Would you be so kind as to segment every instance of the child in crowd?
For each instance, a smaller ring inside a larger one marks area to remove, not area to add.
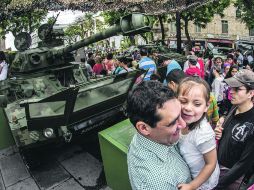
[[[217,161],[217,154],[216,149],[215,134],[206,118],[206,113],[208,109],[209,105],[210,92],[209,85],[205,81],[198,77],[187,77],[181,81],[178,90],[178,98],[181,103],[182,107],[182,111],[181,115],[185,122],[187,126],[181,132],[182,134],[178,144],[179,146],[180,152],[183,157],[188,165],[190,169],[193,180],[188,184],[179,184],[178,188],[181,190],[197,189],[200,190],[211,190],[217,185],[219,176],[219,167]]]
[[[215,65],[213,70],[213,74],[215,77],[215,78],[211,86],[212,88],[212,92],[214,95],[216,99],[218,105],[220,109],[219,111],[221,111],[221,107],[223,102],[224,92],[224,85],[225,83],[223,81],[224,79],[221,74],[221,70],[222,70],[220,66],[216,65]],[[218,113],[222,114],[222,112],[220,112]]]
[[[229,70],[231,66],[229,63],[224,63],[223,68],[223,74],[222,75],[225,79],[225,77],[229,71]]]

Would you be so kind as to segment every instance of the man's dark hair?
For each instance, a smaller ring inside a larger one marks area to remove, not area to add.
[[[188,60],[190,64],[195,66],[196,64],[197,66],[197,61],[193,59],[190,59]]]
[[[88,58],[91,58],[93,54],[94,53],[90,52],[88,54]]]
[[[141,48],[140,51],[140,55],[143,56],[147,56],[148,54],[148,50],[145,48]]]
[[[162,108],[163,104],[169,100],[176,98],[176,97],[173,91],[158,81],[144,81],[138,85],[130,92],[129,93],[127,99],[127,113],[130,120],[133,125],[135,126],[138,121],[142,121],[149,125],[151,127],[156,127],[157,122],[161,120],[161,117],[157,112],[158,109]]]
[[[179,84],[183,78],[184,79],[186,77],[185,73],[181,70],[179,69],[175,69],[171,71],[167,74],[166,79],[167,83],[171,82],[172,81],[177,84]]]
[[[150,76],[150,80],[155,80],[160,81],[161,79],[160,75],[156,73],[154,73]]]
[[[126,57],[122,56],[117,58],[118,61],[123,63],[127,65],[128,63],[128,59]]]
[[[0,51],[0,61],[2,61],[6,60],[6,57],[4,52],[2,51]]]
[[[108,53],[107,56],[108,61],[109,60],[113,59],[113,54],[112,53]]]
[[[227,59],[231,58],[229,59],[234,59],[234,55],[230,54],[228,54],[227,57]]]
[[[223,59],[222,58],[218,56],[219,57],[215,57],[214,59],[214,63],[215,62],[220,59],[223,63]]]

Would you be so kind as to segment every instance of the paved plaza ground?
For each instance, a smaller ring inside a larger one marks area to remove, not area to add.
[[[40,165],[28,168],[23,159],[16,146],[13,146],[0,151],[0,190],[71,190],[81,190],[85,189],[92,190],[110,190],[110,188],[106,186],[106,180],[105,180],[102,162],[98,151],[99,147],[98,143],[90,142],[94,143],[94,147],[89,144],[87,146],[83,144],[68,144],[58,148],[51,148],[47,151],[43,151],[43,153],[38,154],[38,159],[40,159]],[[90,150],[86,151],[88,146]]]

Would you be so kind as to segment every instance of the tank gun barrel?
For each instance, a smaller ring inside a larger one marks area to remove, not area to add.
[[[80,48],[101,40],[109,38],[109,37],[114,36],[120,33],[124,35],[132,35],[147,32],[151,30],[150,24],[148,19],[145,15],[138,13],[134,13],[129,15],[128,15],[121,18],[119,24],[116,24],[105,30],[101,32],[95,34],[87,38],[66,47],[57,51],[56,55],[61,55],[65,53],[71,52]]]
[[[41,73],[46,70],[54,68],[61,67],[65,65],[69,65],[74,59],[73,55],[69,53],[73,51],[88,45],[121,33],[121,34],[126,35],[132,35],[147,32],[151,30],[151,29],[148,17],[142,14],[134,13],[129,15],[128,15],[121,18],[119,23],[114,25],[107,29],[101,32],[95,34],[87,38],[77,42],[71,45],[69,45],[63,48],[55,48],[55,49],[48,47],[41,47],[27,50],[17,53],[11,65],[11,73],[15,73],[15,75],[26,73],[41,72]],[[48,39],[43,34],[49,30],[50,30],[47,25],[46,27],[42,28],[40,34],[42,38]]]
[[[121,32],[121,27],[122,26],[114,24],[116,25],[112,26],[106,30],[103,31],[95,34],[91,36],[90,37],[77,42],[75,44],[66,46],[66,47],[57,51],[57,55],[61,55],[66,53],[71,52],[78,49],[93,43],[97,42],[101,40],[106,39]]]

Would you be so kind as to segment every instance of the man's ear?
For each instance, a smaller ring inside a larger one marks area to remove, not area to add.
[[[253,101],[254,95],[254,90],[250,90],[249,93],[250,93],[250,97]]]
[[[150,134],[151,128],[149,125],[142,121],[138,121],[136,124],[136,128],[142,135],[147,136]]]
[[[176,88],[176,85],[174,81],[170,81],[168,84],[168,87],[173,90]]]

